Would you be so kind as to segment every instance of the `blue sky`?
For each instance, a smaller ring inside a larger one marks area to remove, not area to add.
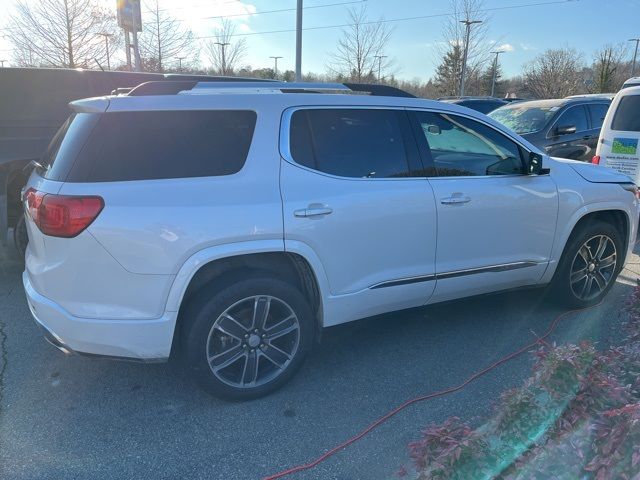
[[[586,61],[590,61],[595,51],[606,43],[626,43],[629,38],[640,36],[640,0],[575,0],[557,4],[489,11],[488,39],[506,46],[510,51],[501,56],[502,67],[507,76],[519,73],[523,64],[548,48],[561,47],[573,47],[582,52]],[[261,13],[265,11],[291,8],[295,7],[296,0],[159,0],[161,8],[180,19],[200,37],[211,35],[219,20],[204,17],[230,15],[237,27],[237,33],[247,33],[248,53],[243,63],[256,67],[272,66],[271,55],[281,55],[279,69],[294,69],[295,34],[291,32],[268,34],[254,34],[262,32],[295,28],[295,12]],[[437,43],[443,41],[443,17],[391,22],[394,30],[387,54],[395,60],[395,68],[398,77],[408,79],[417,77],[425,79],[433,75],[438,62]],[[370,19],[384,18],[388,20],[415,16],[445,14],[451,11],[449,0],[367,0],[359,3],[304,9],[304,27],[326,26],[347,23],[348,8],[366,5]],[[340,28],[304,31],[303,71],[324,72],[341,32]],[[491,9],[546,2],[551,0],[484,0],[485,9]],[[305,0],[305,7],[342,3],[350,0]],[[0,37],[0,58],[10,58],[9,44]],[[10,12],[14,0],[0,0],[0,9]],[[106,7],[113,8],[116,0],[101,0]]]

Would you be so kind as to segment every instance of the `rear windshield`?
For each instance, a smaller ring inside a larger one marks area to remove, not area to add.
[[[62,149],[70,137],[76,138],[74,127],[82,114],[78,114],[70,122],[50,171],[68,182],[104,182],[218,176],[238,173],[245,163],[251,143],[256,121],[256,113],[251,111],[155,111],[151,112],[112,112],[99,115],[91,132],[78,132],[77,138],[85,140],[83,149],[76,155],[65,155]],[[58,162],[63,163],[66,168],[58,167]],[[55,138],[52,146],[55,150]]]
[[[526,134],[536,132],[542,130],[559,109],[557,106],[547,107],[510,106],[495,110],[488,114],[488,116],[508,127],[519,134]]]
[[[629,131],[640,132],[640,95],[629,95],[622,98],[615,113],[612,124],[612,130],[623,131]]]

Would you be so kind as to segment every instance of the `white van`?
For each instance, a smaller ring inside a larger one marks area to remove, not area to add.
[[[609,167],[630,177],[636,185],[640,185],[640,150],[638,146],[640,139],[640,86],[624,88],[615,97],[607,113],[601,130],[595,157],[591,162]]]

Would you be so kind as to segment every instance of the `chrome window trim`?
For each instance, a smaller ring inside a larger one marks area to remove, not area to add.
[[[409,111],[420,112],[443,113],[463,117],[481,124],[493,130],[509,139],[526,152],[532,152],[531,149],[523,144],[517,139],[510,134],[495,126],[469,114],[456,112],[444,109],[409,107],[405,107],[405,110]],[[428,178],[430,181],[440,179],[446,180],[451,179],[476,179],[491,178],[530,177],[536,177],[541,175],[533,175],[525,173],[520,174],[492,175],[477,175],[455,176],[441,176],[419,177],[422,178]],[[545,154],[541,152],[535,152],[538,153]],[[524,162],[524,158],[520,160]]]
[[[343,110],[347,109],[362,110],[379,110],[406,111],[405,107],[397,106],[371,105],[326,105],[303,105],[288,107],[283,111],[280,124],[279,145],[280,154],[283,160],[296,167],[318,175],[339,180],[367,182],[374,181],[424,181],[425,177],[386,177],[382,178],[348,177],[340,176],[317,170],[298,163],[292,157],[290,146],[290,131],[291,119],[294,113],[300,110]],[[411,168],[408,162],[407,167]]]
[[[446,272],[418,276],[406,277],[380,282],[368,287],[370,289],[376,289],[428,281],[444,279],[483,273],[495,273],[531,267],[539,265],[548,262],[524,261],[518,261],[481,267],[477,267]]]

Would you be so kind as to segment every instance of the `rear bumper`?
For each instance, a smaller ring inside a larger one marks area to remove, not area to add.
[[[169,312],[157,319],[126,320],[90,319],[75,317],[51,300],[38,293],[31,284],[28,273],[23,272],[23,283],[30,311],[36,322],[43,331],[45,338],[56,347],[67,354],[75,353],[149,362],[164,361],[168,359],[170,353],[175,323],[175,312]]]

